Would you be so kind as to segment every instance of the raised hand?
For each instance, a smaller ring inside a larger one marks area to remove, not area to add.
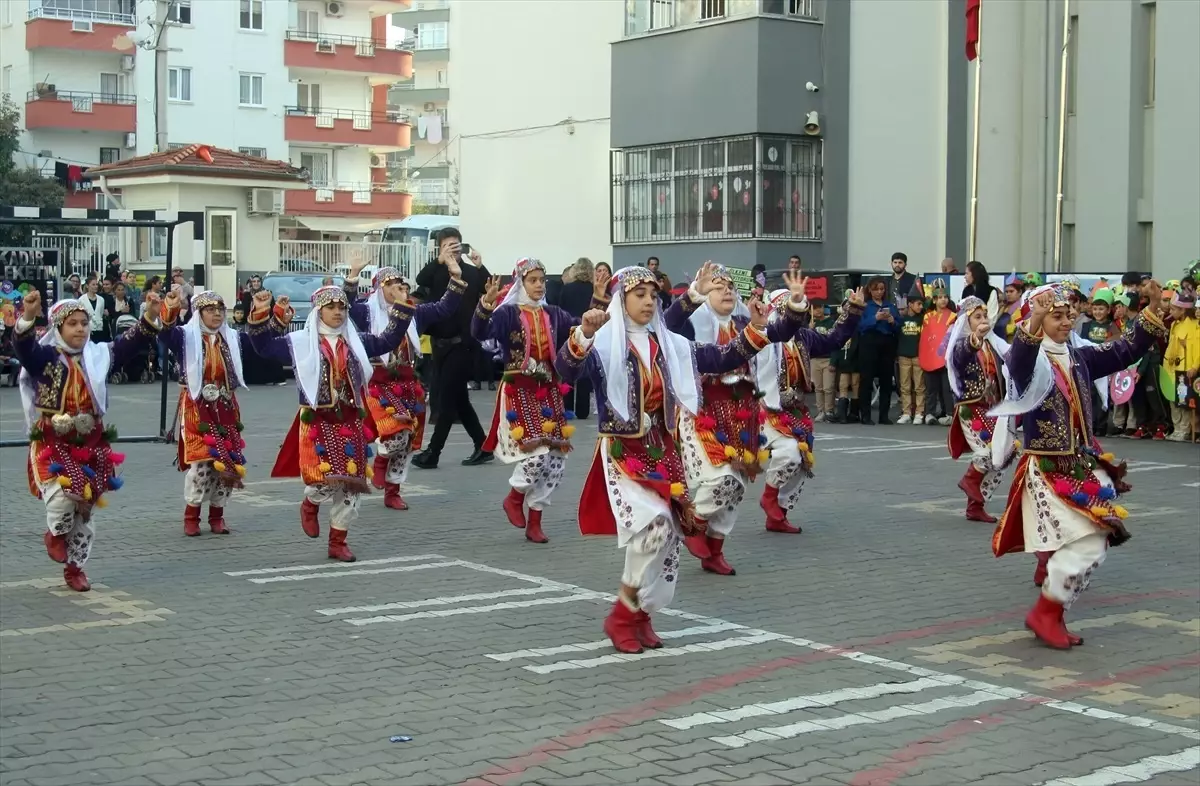
[[[158,293],[153,291],[146,292],[147,315],[153,315],[156,320],[160,306],[163,301],[163,297]],[[172,294],[177,294],[173,292]]]
[[[482,267],[482,261],[481,254],[477,250],[473,249],[468,256],[474,266],[478,267]]]
[[[445,265],[451,259],[457,260],[460,254],[461,249],[461,245],[457,243],[450,243],[441,249],[438,259],[439,263]]]
[[[608,312],[598,309],[590,309],[581,317],[581,327],[584,337],[591,339],[595,335],[596,331],[608,321],[609,317]]]
[[[287,296],[282,296],[276,300],[276,304],[281,308],[286,311],[290,310],[290,298]]]
[[[805,297],[808,278],[802,275],[801,271],[788,271],[783,274],[783,278],[785,285],[791,293],[793,299],[801,299]]]
[[[977,339],[982,340],[991,330],[991,326],[989,322],[985,321],[973,329],[973,334]]]
[[[491,276],[487,281],[485,291],[482,298],[483,301],[489,308],[493,306],[498,298],[500,289],[500,282],[501,280],[499,276]],[[514,286],[519,285],[519,282],[514,282]]]
[[[714,277],[718,267],[712,262],[708,260],[697,273],[695,279],[695,283],[698,293],[702,296],[706,296],[718,287]]]
[[[446,266],[451,278],[461,280],[462,271],[457,256],[451,257],[446,260]]]
[[[182,293],[180,285],[175,285],[165,297],[164,300],[165,304],[171,309],[177,309],[182,307]]]
[[[861,308],[865,306],[866,293],[864,287],[860,287],[848,293],[848,304]]]
[[[748,307],[751,313],[751,324],[760,329],[766,329],[768,322],[768,315],[769,309],[767,305],[760,300],[755,299],[749,302]]]
[[[1031,306],[1031,316],[1040,318],[1044,317],[1053,310],[1053,295],[1048,291],[1040,294],[1032,298],[1030,302]],[[1161,289],[1159,293],[1161,298]]]
[[[607,289],[611,279],[611,274],[604,270],[599,270],[594,273],[593,290],[593,296],[600,299],[607,298]]]
[[[23,315],[25,319],[34,320],[42,316],[43,311],[40,292],[34,288],[26,294],[23,299]]]
[[[271,291],[263,289],[256,292],[253,296],[253,305],[254,309],[266,308],[269,307],[271,299]]]

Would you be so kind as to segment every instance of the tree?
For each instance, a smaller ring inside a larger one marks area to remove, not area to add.
[[[12,205],[51,208],[62,208],[66,192],[64,187],[56,181],[42,176],[36,168],[18,165],[17,160],[20,148],[20,111],[14,102],[6,94],[0,101],[0,202]],[[31,245],[32,226],[0,226],[0,245],[21,246]]]

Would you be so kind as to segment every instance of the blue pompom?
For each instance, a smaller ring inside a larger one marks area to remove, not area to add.
[[[577,418],[574,412],[570,410],[564,410],[564,419],[569,421]]]
[[[990,440],[992,436],[990,430],[985,429],[979,432],[979,436],[981,440],[986,441]]]
[[[325,446],[319,444],[315,447],[315,451],[318,456],[323,456],[326,452]]]
[[[345,444],[344,449],[345,455],[349,458],[354,458],[356,453],[355,445],[351,444]]]
[[[388,407],[393,406],[389,399],[381,396],[379,399],[380,406],[386,409]]]
[[[417,403],[412,405],[411,411],[416,414],[422,414],[425,410],[425,405],[423,404]]]
[[[1105,500],[1111,500],[1117,496],[1115,489],[1111,487],[1101,487],[1099,494],[1100,499]]]
[[[764,447],[768,442],[768,437],[764,434],[759,434],[759,444]]]
[[[548,406],[544,406],[541,410],[541,415],[545,418],[551,418],[554,413],[552,408]]]
[[[647,478],[653,480],[659,481],[663,479],[662,474],[656,471],[651,471],[653,472],[648,473]]]
[[[90,466],[84,465],[81,468],[84,474],[89,478],[94,478],[96,473]]]
[[[209,449],[209,455],[215,459],[220,457],[220,451],[214,447]]]
[[[506,412],[506,417],[509,422],[516,422],[519,418],[518,412],[511,410]]]
[[[749,441],[750,435],[748,431],[744,430],[739,432],[739,441],[744,444]]]
[[[373,449],[369,444],[364,447],[364,452],[365,458],[371,458],[374,453]]]
[[[804,434],[802,427],[794,427],[792,430],[793,435],[796,437],[802,437]]]
[[[726,433],[722,431],[716,431],[715,435],[717,442],[722,443],[727,443],[728,439]]]
[[[109,479],[109,485],[112,490],[116,490],[120,489],[123,485],[123,478],[116,476],[114,476]]]
[[[48,468],[50,473],[59,473],[63,471],[64,467],[61,463],[55,462],[51,462]]]
[[[1070,499],[1074,502],[1079,505],[1083,505],[1087,503],[1089,499],[1088,495],[1081,492],[1076,492],[1070,495]]]

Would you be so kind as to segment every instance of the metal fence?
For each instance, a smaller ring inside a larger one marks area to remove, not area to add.
[[[279,245],[279,270],[284,272],[303,273],[322,273],[346,275],[352,266],[361,263],[368,278],[379,267],[395,267],[407,278],[411,280],[431,256],[432,244],[418,242],[408,243],[361,241],[332,241],[280,240]]]
[[[136,230],[125,230],[113,228],[100,229],[94,234],[79,234],[35,233],[32,242],[35,248],[57,250],[62,274],[66,276],[74,273],[85,279],[90,275],[103,276],[105,269],[105,259],[109,253],[122,253],[121,233],[132,233]]]

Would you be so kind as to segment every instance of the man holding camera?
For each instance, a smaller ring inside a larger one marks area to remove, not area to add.
[[[412,465],[422,469],[436,469],[451,426],[458,418],[476,446],[471,456],[461,463],[470,467],[492,461],[492,454],[482,449],[486,436],[469,396],[468,383],[473,377],[474,361],[479,348],[469,332],[472,315],[486,287],[490,274],[482,264],[480,255],[463,244],[460,232],[455,228],[447,227],[437,232],[438,258],[425,266],[417,275],[416,284],[428,293],[428,302],[435,302],[441,298],[450,282],[450,275],[447,266],[448,260],[458,260],[462,279],[466,285],[458,310],[450,317],[429,327],[438,406],[436,424],[427,448],[412,459]]]

